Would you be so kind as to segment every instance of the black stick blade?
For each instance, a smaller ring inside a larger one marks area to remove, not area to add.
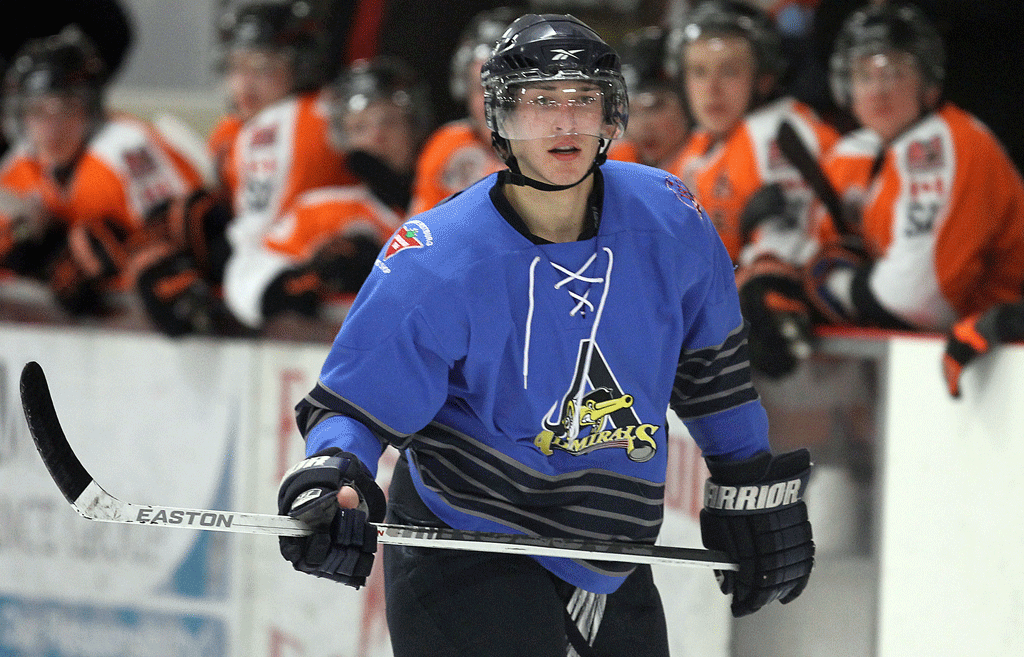
[[[33,361],[26,364],[23,369],[20,381],[20,390],[23,409],[30,432],[43,461],[55,482],[67,500],[74,504],[92,479],[70,446],[59,422],[44,373],[40,365]]]

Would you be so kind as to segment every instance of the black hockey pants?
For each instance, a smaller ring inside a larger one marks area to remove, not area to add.
[[[388,627],[395,657],[566,657],[569,644],[566,627],[566,604],[576,588],[550,574],[531,557],[384,545],[383,552]],[[639,565],[617,591],[607,596],[603,618],[591,651],[597,657],[669,657],[664,611],[649,566]],[[388,523],[439,526],[444,524],[426,508],[413,487],[404,455],[396,466],[389,492]]]

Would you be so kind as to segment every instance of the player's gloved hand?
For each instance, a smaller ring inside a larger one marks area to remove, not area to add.
[[[730,462],[708,459],[707,463],[711,476],[705,488],[705,506],[700,515],[703,544],[708,548],[724,552],[739,565],[738,571],[717,571],[721,591],[733,595],[731,609],[734,617],[749,615],[777,598],[784,604],[798,597],[806,586],[814,563],[814,544],[806,506],[802,498],[810,473],[810,456],[806,448],[776,456],[764,452],[744,461]]]
[[[178,337],[190,334],[215,335],[227,312],[208,284],[203,280],[192,258],[183,252],[169,254],[144,268],[137,276],[136,289],[150,320],[156,328],[169,337]]]
[[[301,266],[282,271],[264,290],[261,302],[261,311],[264,318],[269,319],[282,314],[292,313],[311,318],[316,318],[320,311],[324,286],[318,274],[308,267]]]
[[[770,183],[761,187],[750,196],[740,215],[739,223],[743,243],[749,242],[754,233],[765,223],[775,223],[780,224],[780,228],[794,229],[798,221],[788,209],[787,201],[781,183]]]
[[[871,267],[871,262],[865,250],[858,240],[847,239],[841,242],[827,243],[805,264],[804,281],[806,297],[815,310],[830,324],[843,325],[858,323],[857,310],[853,300],[853,289],[854,279],[860,270]]]
[[[801,276],[796,268],[773,257],[763,256],[739,271],[737,282],[741,309],[750,326],[748,338],[749,356],[752,367],[772,378],[777,378],[790,374],[802,360],[811,354],[814,341],[809,309],[805,299]]]
[[[46,282],[55,263],[62,257],[69,257],[67,250],[67,227],[65,222],[53,219],[38,231],[21,231],[20,227],[16,225],[0,232],[0,267],[9,269],[23,276]]]
[[[1024,301],[1012,304],[999,304],[984,312],[967,317],[955,323],[948,335],[943,361],[943,372],[950,395],[955,398],[960,398],[960,378],[964,367],[979,356],[988,352],[992,346],[1003,342],[1024,340]]]
[[[408,207],[411,199],[413,176],[396,171],[392,167],[373,151],[379,148],[368,144],[368,150],[360,149],[358,144],[352,144],[353,148],[347,154],[347,167],[369,187],[376,197],[392,208],[403,210]]]
[[[335,448],[329,448],[293,466],[285,475],[280,485],[278,501],[279,513],[301,520],[315,530],[311,535],[299,537],[280,537],[281,554],[297,570],[337,581],[358,588],[364,585],[370,573],[377,544],[375,528],[367,522],[382,522],[386,508],[385,497],[368,470],[355,456]],[[346,509],[339,507],[337,495],[342,486],[351,486],[360,496],[360,508]]]
[[[354,234],[352,235],[340,235],[327,242],[317,253],[309,264],[309,268],[317,274],[328,293],[356,293],[373,269],[376,258],[382,246],[380,242],[365,235]]]
[[[59,257],[51,264],[48,283],[55,300],[61,308],[74,317],[104,317],[110,315],[112,311],[103,290],[102,282],[97,278],[89,276],[83,271],[66,248]]]

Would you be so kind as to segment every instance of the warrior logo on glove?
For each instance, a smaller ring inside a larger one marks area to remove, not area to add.
[[[777,598],[785,605],[799,596],[806,586],[814,563],[814,545],[806,506],[802,499],[811,468],[809,451],[802,449],[776,456],[764,452],[744,461],[726,462],[708,458],[707,463],[712,476],[706,484],[705,506],[700,515],[703,540],[706,547],[724,551],[739,564],[738,572],[717,572],[722,592],[733,595],[731,609],[735,617],[751,614]]]

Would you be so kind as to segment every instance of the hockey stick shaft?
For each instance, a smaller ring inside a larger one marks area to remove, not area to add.
[[[850,232],[846,219],[841,197],[824,172],[817,158],[810,150],[789,121],[782,121],[778,130],[776,141],[780,151],[799,173],[830,214],[838,231],[845,236]]]
[[[88,519],[107,522],[188,528],[214,531],[285,536],[300,536],[312,533],[308,526],[287,516],[136,504],[125,502],[106,492],[91,476],[73,451],[60,425],[42,368],[34,361],[23,368],[21,379],[22,403],[29,429],[40,455],[57,486],[79,514]],[[737,566],[721,553],[707,550],[598,540],[535,537],[526,535],[468,531],[443,528],[377,524],[376,529],[380,544],[570,558],[575,559],[714,568],[720,570],[735,570]]]

